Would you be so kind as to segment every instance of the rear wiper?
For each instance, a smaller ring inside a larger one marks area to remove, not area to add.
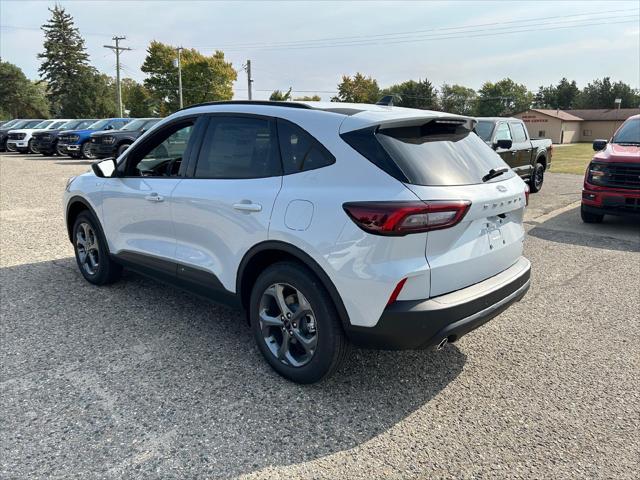
[[[509,171],[509,167],[503,167],[496,169],[492,169],[482,178],[483,182],[486,182],[505,173]]]

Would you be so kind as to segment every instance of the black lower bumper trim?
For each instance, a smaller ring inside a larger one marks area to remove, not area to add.
[[[613,205],[606,205],[602,207],[596,207],[588,205],[583,204],[582,206],[583,210],[589,213],[600,215],[606,215],[636,217],[640,217],[640,208],[631,207],[625,204]]]
[[[399,301],[386,308],[375,327],[350,326],[347,330],[347,334],[353,343],[362,347],[394,350],[409,349],[422,349],[432,347],[438,344],[445,338],[452,342],[487,322],[521,299],[530,287],[530,263],[522,257],[515,265],[506,271],[475,285],[452,293],[424,301]]]

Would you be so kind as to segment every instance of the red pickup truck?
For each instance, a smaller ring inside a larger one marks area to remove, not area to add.
[[[632,216],[640,216],[640,115],[635,115],[626,120],[609,141],[605,140],[594,140],[593,149],[598,152],[594,156],[585,173],[584,184],[582,195],[581,216],[583,221],[587,223],[601,223],[605,215]]]

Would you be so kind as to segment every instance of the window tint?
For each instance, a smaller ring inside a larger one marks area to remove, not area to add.
[[[128,155],[126,176],[174,177],[178,175],[184,154],[186,150],[190,136],[193,130],[193,123],[189,122],[175,125],[153,137],[150,141]]]
[[[496,132],[495,141],[500,140],[510,140],[512,139],[508,126],[508,124],[504,123],[500,123],[497,128]]]
[[[476,125],[475,130],[479,137],[488,143],[491,139],[491,136],[493,132],[494,127],[494,123],[489,121],[479,121]]]
[[[490,170],[506,166],[499,156],[479,137],[462,126],[429,122],[423,125],[382,129],[378,131],[365,130],[360,133],[352,132],[341,135],[349,144],[370,160],[395,178],[410,184],[439,186],[483,184],[483,178]],[[383,147],[383,151],[369,147],[365,149],[361,148],[368,136],[368,143],[377,142]],[[501,181],[514,175],[511,170],[501,176],[489,181]],[[396,165],[395,169],[388,167],[392,163]]]
[[[319,168],[333,164],[335,160],[333,156],[311,136],[299,127],[289,122],[278,120],[278,132],[283,166],[285,175]]]
[[[195,178],[212,178],[227,179],[260,178],[281,175],[281,167],[274,130],[274,125],[272,121],[262,118],[214,116],[210,120],[199,156],[194,175]]]
[[[525,142],[527,138],[524,129],[523,125],[519,123],[513,123],[511,124],[511,128],[513,135],[513,140],[516,144],[517,143]]]

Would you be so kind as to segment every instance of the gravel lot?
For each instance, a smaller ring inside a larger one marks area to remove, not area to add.
[[[1,478],[353,478],[639,478],[640,446],[640,223],[607,219],[603,225],[582,225],[577,211],[582,177],[550,173],[541,194],[532,195],[527,220],[526,254],[534,266],[532,289],[523,300],[479,330],[440,351],[399,352],[355,351],[341,372],[323,384],[307,387],[294,385],[275,375],[262,360],[240,315],[132,274],[109,288],[90,287],[77,272],[62,220],[60,196],[68,177],[86,170],[88,162],[11,154],[0,156],[1,375],[0,468]]]

